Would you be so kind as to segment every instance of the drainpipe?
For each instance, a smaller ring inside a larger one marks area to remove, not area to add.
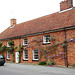
[[[67,68],[68,66],[68,62],[67,51],[67,42],[66,33],[66,29],[64,27],[65,37],[65,42],[64,42],[66,46],[65,50],[66,54],[65,53],[66,59],[66,64],[65,64]]]

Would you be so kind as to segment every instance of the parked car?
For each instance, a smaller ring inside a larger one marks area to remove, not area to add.
[[[2,55],[0,55],[0,65],[4,65],[5,61],[5,57]]]

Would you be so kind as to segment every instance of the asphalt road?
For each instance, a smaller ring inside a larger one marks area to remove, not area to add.
[[[67,68],[62,68],[52,67],[40,66],[36,65],[38,66],[34,65],[30,65],[20,64],[7,63],[3,66],[0,66],[0,75],[75,75],[75,69]]]

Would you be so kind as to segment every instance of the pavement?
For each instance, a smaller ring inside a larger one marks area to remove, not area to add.
[[[0,66],[0,75],[75,75],[75,69],[69,68],[65,68],[53,67],[43,66],[33,65],[21,64],[9,63],[5,63],[5,65],[4,66]]]

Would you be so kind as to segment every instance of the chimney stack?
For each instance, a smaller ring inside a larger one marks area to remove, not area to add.
[[[14,19],[11,19],[11,26],[16,25],[16,19],[12,18]]]
[[[65,0],[61,2],[60,5],[60,11],[68,9],[73,7],[73,0]]]

